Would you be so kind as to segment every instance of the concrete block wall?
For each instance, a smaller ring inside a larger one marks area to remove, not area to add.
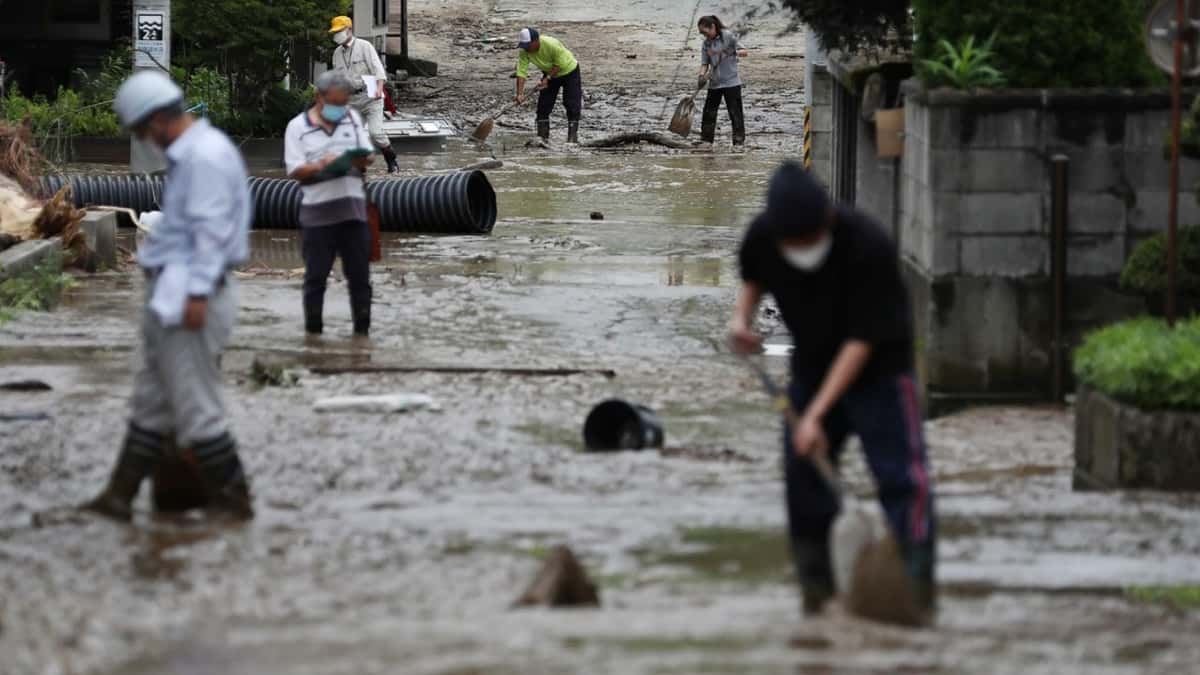
[[[1145,311],[1143,300],[1118,291],[1115,280],[1136,243],[1167,227],[1168,163],[1162,150],[1169,123],[1169,99],[1158,94],[1055,92],[1012,92],[974,96],[958,92],[924,92],[906,84],[906,143],[898,185],[899,215],[897,238],[916,308],[916,325],[927,386],[934,393],[1048,393],[1048,372],[1057,353],[1069,362],[1069,351],[1088,330]],[[1050,328],[1054,309],[1050,271],[1052,211],[1051,156],[1063,154],[1070,158],[1066,326],[1066,343],[1055,346]],[[1200,205],[1192,194],[1200,178],[1200,162],[1185,160],[1181,168],[1180,223],[1200,223]],[[859,195],[889,188],[885,180],[861,165]]]
[[[810,79],[812,88],[807,91],[808,104],[811,108],[811,139],[810,170],[821,184],[828,188],[832,183],[833,109],[833,91],[835,81],[825,65],[813,65]]]
[[[982,101],[959,94],[938,99],[934,94],[909,98],[906,108],[906,150],[901,187],[900,242],[905,255],[931,273],[1018,277],[1048,275],[1051,225],[1051,157],[1061,153],[1069,158],[1068,274],[1077,277],[1115,277],[1137,242],[1166,227],[1168,164],[1162,151],[1168,127],[1168,111],[1111,100],[1094,108],[1084,98],[1064,100],[1060,106],[1008,100]],[[1192,193],[1200,177],[1200,162],[1185,160],[1182,165],[1180,207],[1181,223],[1200,223],[1200,206]]]

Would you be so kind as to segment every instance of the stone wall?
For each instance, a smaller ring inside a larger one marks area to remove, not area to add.
[[[1075,458],[1074,489],[1141,488],[1196,491],[1200,489],[1200,413],[1144,411],[1118,402],[1099,392],[1083,386],[1076,400]]]

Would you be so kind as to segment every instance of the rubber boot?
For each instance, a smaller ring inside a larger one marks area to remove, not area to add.
[[[305,332],[311,335],[320,335],[323,331],[323,321],[322,314],[323,308],[321,304],[304,305]]]
[[[568,127],[568,134],[567,143],[572,144],[579,144],[578,137],[579,124],[578,120],[573,122],[569,122]]]
[[[399,170],[396,154],[392,148],[390,146],[380,149],[385,159],[387,166],[387,172],[390,174],[398,172]]]
[[[550,120],[537,120],[536,122],[538,138],[548,141],[550,134]]]
[[[82,506],[82,508],[119,521],[128,522],[132,517],[132,503],[136,496],[143,480],[151,474],[161,458],[165,440],[165,436],[142,429],[131,423],[116,465],[107,485],[99,495]]]
[[[369,335],[371,320],[370,304],[368,304],[363,308],[358,308],[354,310],[353,329],[355,336],[364,337]]]
[[[803,603],[803,615],[808,616],[817,615],[823,610],[827,602],[834,597],[836,591],[833,576],[830,552],[827,538],[813,539],[793,542],[793,556],[802,591]]]
[[[184,459],[196,467],[204,485],[210,507],[228,514],[239,520],[248,520],[254,517],[249,487],[236,447],[236,443],[230,434],[226,433],[211,440],[198,443],[192,448],[181,453]]]

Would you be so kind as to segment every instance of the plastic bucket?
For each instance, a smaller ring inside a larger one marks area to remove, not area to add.
[[[662,447],[664,438],[662,423],[656,414],[647,407],[617,399],[610,399],[599,404],[590,412],[585,422],[583,433],[586,448],[591,451],[638,450],[648,448]]]

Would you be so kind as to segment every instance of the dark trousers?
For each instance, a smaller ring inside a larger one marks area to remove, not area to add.
[[[722,99],[724,99],[727,111],[733,128],[732,139],[734,145],[743,145],[745,141],[745,123],[742,98],[742,87],[740,86],[708,90],[702,117],[701,139],[705,142],[712,143],[715,137],[718,111]]]
[[[564,104],[569,122],[578,122],[581,118],[583,99],[583,93],[581,75],[581,67],[577,66],[570,74],[551,79],[547,87],[540,92],[537,105],[536,119],[540,121],[548,121],[554,108],[560,90],[562,91]]]
[[[936,537],[933,493],[919,409],[912,375],[886,377],[854,384],[827,416],[824,423],[833,462],[837,463],[846,438],[851,432],[860,438],[887,520],[903,554],[910,576],[920,583],[932,588]],[[833,583],[828,544],[829,534],[837,509],[834,496],[811,463],[795,454],[789,429],[785,429],[784,450],[786,497],[790,533],[798,576],[804,588],[833,589]],[[803,412],[820,385],[819,381],[806,382],[798,379],[791,384],[790,395],[795,411]]]
[[[302,228],[302,252],[306,267],[303,285],[303,299],[306,316],[313,315],[320,318],[329,274],[332,269],[335,257],[342,257],[343,271],[348,283],[352,314],[356,321],[370,315],[372,291],[369,273],[370,235],[367,222],[352,220],[331,225]]]

